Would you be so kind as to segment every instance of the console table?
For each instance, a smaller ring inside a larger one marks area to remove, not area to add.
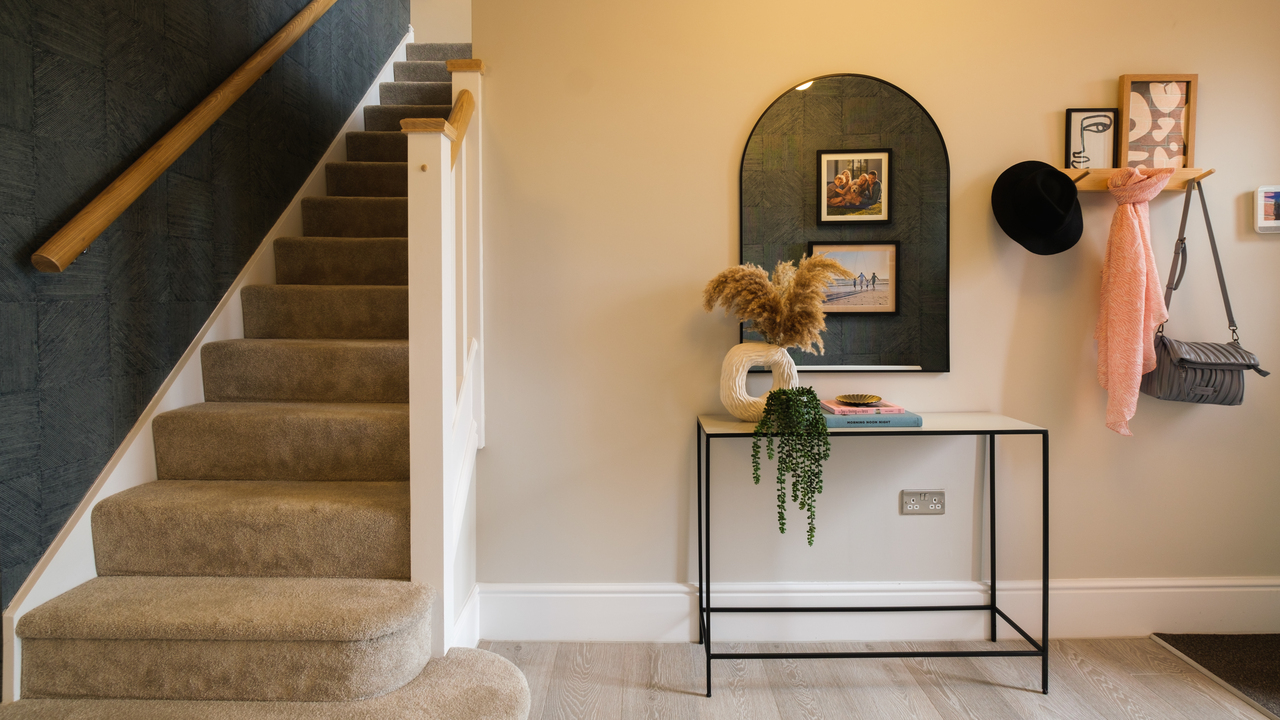
[[[699,643],[704,646],[706,661],[707,697],[711,697],[711,660],[736,658],[757,659],[788,658],[881,658],[906,657],[929,658],[958,657],[1040,657],[1042,673],[1041,692],[1048,693],[1049,547],[1049,437],[1047,429],[994,413],[921,413],[924,426],[917,428],[876,427],[831,429],[830,434],[835,441],[851,437],[898,436],[986,436],[989,474],[990,560],[990,598],[988,604],[974,605],[875,606],[836,607],[824,606],[792,607],[717,607],[712,602],[711,579],[711,491],[711,440],[727,438],[748,438],[754,435],[755,424],[739,421],[730,416],[705,415],[698,417],[697,428]],[[720,613],[862,612],[936,612],[941,611],[982,611],[990,614],[990,640],[997,641],[997,619],[1003,619],[1031,645],[1032,650],[767,653],[741,653],[713,652],[711,647],[713,614]],[[1041,637],[1039,643],[997,606],[996,559],[996,437],[1002,435],[1039,435],[1042,443],[1042,570]]]

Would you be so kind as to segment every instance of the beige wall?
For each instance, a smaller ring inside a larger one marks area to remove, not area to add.
[[[472,23],[470,0],[410,0],[411,23],[415,31],[415,43],[465,43],[471,41]]]
[[[1127,72],[1199,72],[1198,164],[1219,169],[1206,186],[1245,346],[1280,371],[1280,236],[1259,236],[1251,230],[1252,189],[1280,182],[1280,76],[1274,51],[1280,4],[1270,2],[1029,3],[1024,1],[879,3],[869,6],[800,2],[654,0],[646,2],[476,0],[474,51],[490,65],[485,88],[489,442],[480,457],[480,580],[490,582],[669,582],[689,579],[694,415],[724,412],[717,399],[718,365],[738,334],[733,321],[700,310],[702,284],[738,258],[738,170],[743,145],[756,118],[778,94],[809,77],[836,72],[865,73],[899,85],[931,111],[948,145],[952,166],[951,302],[952,370],[949,374],[801,376],[823,395],[866,390],[924,411],[990,410],[1046,426],[1052,431],[1053,575],[1061,578],[1280,575],[1280,441],[1280,377],[1250,378],[1243,408],[1201,407],[1142,399],[1128,439],[1103,427],[1104,393],[1094,380],[1098,275],[1113,203],[1105,194],[1084,197],[1085,233],[1076,249],[1052,257],[1032,256],[1001,233],[988,209],[991,184],[1003,169],[1025,158],[1061,162],[1064,107],[1114,106],[1117,76]],[[773,530],[772,489],[749,484],[745,441],[717,453],[717,580],[967,579],[977,576],[973,508],[980,456],[972,439],[933,439],[919,443],[860,440],[837,449],[819,507],[818,546],[805,548],[799,514],[783,539]],[[1033,442],[1006,442],[1000,499],[1004,577],[1033,577],[1038,569],[1038,459]],[[1174,303],[1171,335],[1187,339],[1228,339],[1203,233],[1193,222],[1191,270]],[[947,488],[951,509],[944,518],[900,518],[895,505],[899,488]],[[1166,267],[1182,198],[1170,192],[1151,204],[1159,267]]]

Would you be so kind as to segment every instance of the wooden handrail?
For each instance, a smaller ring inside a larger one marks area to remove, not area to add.
[[[82,210],[32,256],[32,264],[42,272],[62,272],[157,179],[338,0],[313,0],[196,107]]]
[[[469,123],[475,107],[475,101],[471,92],[465,89],[460,91],[448,119],[449,124],[454,127],[457,132],[457,136],[451,146],[451,168],[455,165],[461,146],[466,134]]]
[[[475,107],[474,97],[470,91],[465,89],[460,91],[447,120],[436,118],[409,118],[401,120],[402,132],[439,132],[445,134],[451,141],[451,169],[455,164]]]

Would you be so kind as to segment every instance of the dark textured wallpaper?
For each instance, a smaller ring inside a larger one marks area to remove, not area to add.
[[[307,4],[306,0],[0,0],[0,600],[5,607],[257,246],[300,187],[409,27],[409,0],[341,0],[64,274],[36,273],[28,258],[38,247]]]
[[[828,313],[823,337],[827,352],[821,356],[790,349],[790,355],[802,370],[807,366],[837,366],[851,370],[868,365],[920,366],[926,373],[949,371],[949,161],[943,137],[926,110],[902,90],[876,78],[849,74],[822,77],[804,91],[792,89],[777,99],[761,116],[747,142],[741,169],[741,262],[759,264],[771,273],[777,261],[798,261],[806,254],[809,242],[898,242],[898,314]],[[819,150],[891,149],[892,190],[890,224],[819,225],[817,221],[820,188],[817,155]],[[760,340],[758,335],[747,330],[743,339]]]

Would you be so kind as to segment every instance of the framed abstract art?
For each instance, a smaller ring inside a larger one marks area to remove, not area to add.
[[[1198,76],[1194,74],[1130,74],[1121,76],[1119,81],[1120,129],[1123,134],[1117,166],[1139,168],[1194,168],[1196,95],[1198,90]]]

